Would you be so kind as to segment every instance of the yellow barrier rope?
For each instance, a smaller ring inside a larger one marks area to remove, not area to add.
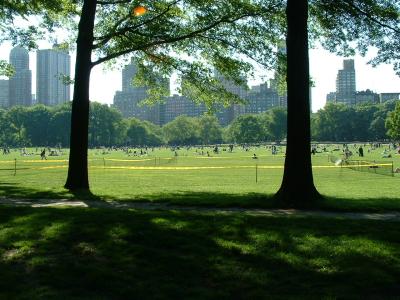
[[[246,165],[242,166],[105,166],[89,166],[89,168],[96,169],[118,169],[141,170],[196,170],[219,169],[237,169],[254,168],[256,165]],[[332,165],[316,165],[311,168],[354,168],[354,165],[344,165],[340,166]],[[33,168],[25,168],[32,170],[41,170],[63,168],[67,168],[67,165],[48,166]],[[270,166],[262,165],[258,165],[258,169],[282,169],[285,167],[282,165],[268,165]],[[371,167],[388,166],[392,166],[391,163],[383,163],[378,164],[368,164],[356,166],[362,168]],[[153,160],[151,159],[147,159],[145,160],[127,160],[131,162]],[[67,160],[53,160],[53,162],[64,162]],[[25,162],[45,162],[39,160],[37,161],[22,161]],[[113,161],[127,161],[125,160],[121,160],[107,159]],[[5,160],[0,162],[6,162]],[[10,163],[15,161],[9,161]]]
[[[103,159],[106,161],[114,161],[129,162],[137,162],[150,161],[154,161],[154,158],[149,158],[147,159],[142,159],[138,160],[134,159],[126,159],[128,160],[120,159]]]

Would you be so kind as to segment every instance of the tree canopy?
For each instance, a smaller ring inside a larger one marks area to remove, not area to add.
[[[396,106],[394,111],[390,112],[386,121],[386,126],[388,130],[387,133],[393,140],[399,141],[400,139],[400,102],[397,102]]]

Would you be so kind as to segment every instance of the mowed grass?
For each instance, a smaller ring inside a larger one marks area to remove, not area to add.
[[[196,205],[229,206],[233,205],[246,206],[277,207],[277,203],[272,203],[271,197],[278,189],[282,179],[284,159],[284,149],[277,155],[272,155],[271,150],[264,147],[253,147],[246,151],[240,147],[235,147],[233,153],[222,151],[218,154],[213,153],[211,146],[203,149],[183,148],[177,150],[178,157],[171,149],[149,149],[147,154],[138,156],[128,155],[122,151],[89,150],[89,170],[92,195],[74,195],[63,189],[67,172],[68,151],[64,151],[62,156],[50,157],[43,162],[34,148],[27,150],[36,154],[22,157],[16,150],[9,155],[0,155],[0,196],[26,198],[93,198],[105,200],[116,200],[168,202],[177,204]],[[347,210],[400,210],[400,176],[396,173],[394,177],[354,171],[349,169],[336,167],[328,159],[328,152],[313,155],[314,178],[317,188],[327,199],[318,208],[325,208]],[[382,153],[386,146],[368,152],[369,146],[365,150],[365,159],[389,162],[394,162],[394,168],[400,167],[400,156],[392,150],[392,158],[382,158]],[[17,158],[17,171],[14,177],[14,158]],[[341,151],[335,151],[335,155],[340,156]],[[251,158],[255,152],[258,159]],[[335,146],[330,146],[327,150],[332,150]],[[355,154],[353,159],[359,159]],[[351,147],[354,153],[356,148]]]
[[[340,219],[291,217],[266,217],[238,213],[228,214],[194,213],[174,211],[150,211],[68,208],[14,208],[0,207],[0,299],[337,299],[397,299],[400,293],[400,247],[399,238],[400,222],[361,221]]]

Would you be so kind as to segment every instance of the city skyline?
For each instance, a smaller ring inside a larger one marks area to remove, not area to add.
[[[71,100],[70,93],[70,86],[65,84],[66,78],[70,78],[71,59],[67,51],[58,49],[56,44],[50,49],[39,49],[35,52],[36,56],[34,78],[32,78],[32,65],[30,62],[30,54],[25,48],[17,46],[10,50],[8,62],[14,69],[14,73],[9,78],[2,76],[4,79],[0,79],[0,107],[6,108],[18,105],[26,106],[30,106],[37,103],[51,106],[67,102]],[[33,89],[34,81],[36,84]]]
[[[137,72],[137,65],[132,58],[130,63],[126,64],[122,70],[122,91],[116,91],[112,106],[120,111],[123,117],[128,118],[133,117],[151,122],[158,125],[163,125],[173,120],[180,115],[185,115],[193,117],[199,117],[207,111],[206,105],[197,103],[182,95],[173,94],[163,98],[163,103],[157,103],[151,106],[140,105],[140,102],[147,97],[148,88],[144,87],[133,86],[131,83]],[[227,79],[222,75],[215,71],[214,77],[225,87],[227,91],[238,96],[248,102],[245,104],[232,104],[228,107],[224,107],[220,104],[215,104],[216,115],[221,125],[228,125],[236,118],[244,114],[257,114],[265,112],[269,109],[275,107],[286,107],[287,103],[287,95],[279,95],[276,85],[276,79],[272,79],[269,83],[263,83],[257,86],[253,86],[248,90]],[[159,82],[163,82],[169,89],[169,82],[161,78]]]
[[[356,85],[356,81],[357,75],[354,64],[354,59],[344,59],[342,69],[339,69],[337,74],[336,81],[336,90],[328,93],[326,96],[326,103],[340,103],[348,105],[356,105],[364,103],[381,103],[385,102],[389,100],[399,100],[400,94],[400,86],[397,92],[381,93],[376,93],[372,90],[368,89],[362,91],[358,91]]]
[[[316,84],[312,89],[312,111],[314,112],[321,108],[325,105],[326,95],[330,92],[335,90],[336,76],[343,60],[348,58],[337,56],[322,49],[310,49],[310,73],[313,80]],[[385,93],[398,92],[400,85],[400,77],[395,74],[392,65],[386,64],[381,64],[375,68],[365,63],[374,56],[374,50],[370,50],[366,57],[355,56],[355,68],[357,72],[357,89],[361,91],[369,89],[377,93]],[[96,66],[93,70],[91,78],[90,94],[92,100],[102,103],[112,104],[115,92],[121,89],[121,70],[124,64],[120,64],[116,69],[103,71],[103,66]],[[255,79],[249,80],[249,86],[253,86],[258,85],[273,77],[273,73],[259,72],[259,77]],[[7,60],[9,52],[12,48],[10,44],[5,43],[0,50],[0,59]],[[30,52],[30,68],[35,75],[36,69],[36,52]],[[75,53],[71,53],[71,73],[74,74]],[[171,81],[171,95],[175,93],[176,85],[172,76]],[[39,48],[49,47],[48,43],[43,42],[39,42]],[[36,82],[33,80],[32,90],[36,90]],[[5,77],[1,77],[0,79],[5,79]]]

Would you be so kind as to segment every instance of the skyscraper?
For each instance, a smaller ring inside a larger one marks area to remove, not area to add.
[[[206,107],[204,103],[198,104],[184,96],[175,94],[166,99],[165,104],[161,105],[161,125],[165,124],[172,121],[177,117],[181,115],[185,115],[191,117],[199,117],[207,111]]]
[[[9,106],[9,80],[0,80],[0,108],[4,108]]]
[[[36,102],[48,105],[55,105],[70,101],[70,86],[63,81],[63,77],[70,76],[70,57],[68,52],[56,49],[56,45],[53,49],[38,50],[37,53],[36,90]]]
[[[396,92],[398,93],[382,93],[379,95],[380,101],[380,103],[383,103],[387,101],[394,100],[400,100],[400,92]]]
[[[280,98],[276,90],[269,87],[267,83],[262,83],[261,85],[255,86],[251,88],[246,99],[247,103],[245,106],[245,114],[257,114],[262,113],[274,107],[280,106],[279,102]]]
[[[232,104],[228,107],[222,107],[217,110],[217,117],[222,125],[227,125],[233,121],[233,119],[240,115],[245,114],[245,106],[242,104]],[[242,99],[247,99],[249,91],[245,86],[235,84],[233,81],[228,80],[221,74],[215,71],[215,76],[217,80],[221,82],[225,89],[229,92],[236,95]],[[246,78],[241,78],[244,79]]]
[[[350,105],[354,105],[356,101],[356,77],[354,65],[354,59],[343,60],[343,69],[338,71],[336,82],[336,103],[342,103]]]
[[[14,69],[14,75],[10,77],[9,84],[9,106],[11,107],[17,105],[30,106],[32,101],[31,97],[32,83],[32,77],[31,70],[29,70],[29,54],[27,50],[21,47],[14,47],[10,53],[10,63]]]
[[[122,112],[123,117],[135,117],[139,119],[146,120],[152,122],[156,124],[161,124],[161,113],[162,113],[160,109],[161,105],[157,103],[152,106],[145,105],[141,105],[141,101],[148,97],[147,93],[148,89],[147,87],[138,87],[132,85],[132,81],[136,74],[137,68],[134,61],[132,59],[130,64],[126,65],[122,71],[122,91],[117,91],[114,97],[113,106]]]

